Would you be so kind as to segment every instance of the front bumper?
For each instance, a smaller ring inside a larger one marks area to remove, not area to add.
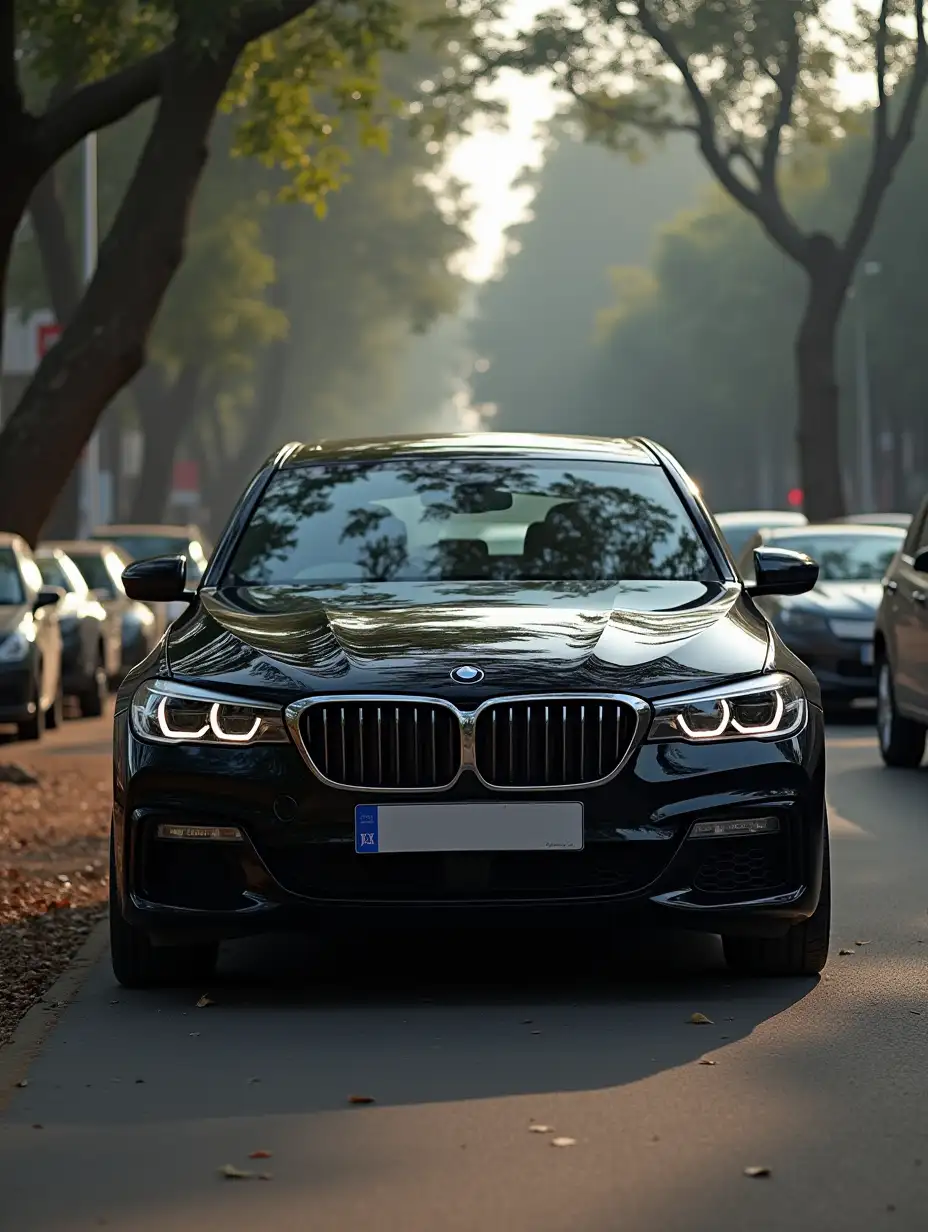
[[[114,829],[118,896],[126,919],[163,941],[231,937],[335,917],[342,925],[375,912],[395,919],[429,910],[467,919],[531,918],[552,910],[568,914],[642,912],[656,919],[704,931],[776,935],[813,912],[819,896],[824,826],[824,740],[822,712],[810,706],[808,725],[796,736],[780,742],[746,741],[710,745],[642,744],[615,780],[581,791],[518,793],[507,798],[579,800],[584,804],[584,852],[358,855],[354,851],[354,804],[377,802],[318,782],[292,744],[233,749],[204,746],[167,747],[141,742],[130,732],[125,711],[117,715]],[[693,821],[776,816],[779,831],[753,837],[688,839]],[[163,823],[238,826],[244,836],[241,843],[158,839],[155,827]],[[441,800],[499,800],[501,796],[465,773]],[[424,797],[413,793],[390,801],[420,803]]]

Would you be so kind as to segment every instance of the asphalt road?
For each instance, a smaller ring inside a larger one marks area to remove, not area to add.
[[[737,981],[724,972],[717,943],[698,939],[591,938],[584,949],[572,938],[424,937],[404,942],[379,933],[355,948],[320,953],[304,941],[283,939],[229,948],[206,1009],[188,992],[129,993],[116,987],[104,959],[68,1010],[0,1119],[0,1227],[5,1232],[75,1232],[104,1226],[133,1232],[352,1231],[368,1225],[382,1232],[614,1232],[857,1232],[928,1227],[928,775],[884,772],[868,727],[833,729],[829,742],[836,915],[831,959],[823,980]],[[106,752],[103,725],[74,724],[49,740],[44,757],[78,745],[91,755]],[[224,1164],[273,1174],[269,1181],[220,1179]],[[745,1177],[751,1164],[770,1168],[768,1178]],[[714,1025],[689,1025],[694,1010],[710,1016]],[[372,1096],[376,1105],[349,1106],[351,1095]],[[554,1127],[553,1135],[530,1132],[532,1121]]]

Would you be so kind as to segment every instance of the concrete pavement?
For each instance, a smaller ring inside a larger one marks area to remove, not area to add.
[[[356,947],[321,954],[300,938],[229,946],[208,1008],[196,1009],[197,992],[130,993],[116,988],[105,960],[96,967],[0,1119],[0,1228],[5,1232],[76,1232],[103,1226],[140,1232],[169,1229],[343,1232],[368,1224],[383,1232],[486,1229],[513,1232],[734,1232],[914,1230],[928,1226],[928,770],[913,774],[884,772],[868,728],[833,729],[829,763],[836,904],[832,957],[823,980],[738,981],[726,973],[714,940],[623,938],[621,962],[613,962],[604,937],[580,949],[573,938],[422,938],[401,948],[381,934]],[[224,1164],[273,1173],[270,1181],[219,1179]],[[771,1176],[749,1180],[742,1171],[752,1164],[771,1168]],[[688,1024],[694,1010],[712,1018],[711,1027]],[[349,1106],[350,1095],[373,1096],[376,1105]],[[531,1120],[554,1127],[554,1134],[530,1133]],[[557,1135],[576,1140],[572,1146],[553,1147]],[[257,1149],[273,1152],[270,1159],[248,1160]]]

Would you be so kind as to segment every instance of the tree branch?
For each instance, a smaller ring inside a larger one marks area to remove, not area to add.
[[[791,25],[784,62],[773,79],[779,94],[779,102],[764,145],[759,178],[763,188],[768,191],[776,190],[776,171],[780,152],[783,129],[790,123],[796,86],[798,81],[801,53],[801,42],[798,25],[794,12],[791,21]]]
[[[35,138],[44,167],[50,167],[87,135],[113,124],[160,93],[165,69],[174,50],[172,45],[99,81],[82,86],[68,98],[51,106],[37,124]]]
[[[269,32],[277,29],[300,16],[315,6],[317,0],[247,0],[239,5],[239,17],[229,31],[229,40],[233,46],[239,44],[243,46]]]
[[[877,150],[881,150],[885,145],[888,132],[887,98],[886,93],[886,79],[888,30],[888,17],[891,0],[882,0],[875,41],[876,62],[877,107],[874,116],[874,144]]]
[[[916,0],[915,9],[916,31],[916,52],[896,131],[890,134],[885,96],[876,110],[874,117],[875,135],[868,175],[858,208],[842,247],[842,253],[849,269],[853,270],[871,236],[882,201],[902,158],[913,139],[918,112],[928,81],[928,44],[925,27],[925,0]],[[879,128],[882,123],[885,130],[880,138]],[[884,0],[883,9],[888,6]]]
[[[637,18],[643,32],[659,46],[668,60],[679,73],[696,113],[699,146],[705,160],[722,186],[733,199],[757,218],[770,236],[786,254],[805,268],[809,260],[806,239],[783,207],[776,185],[762,186],[760,191],[752,189],[734,171],[729,157],[719,146],[716,122],[709,102],[695,78],[686,57],[669,32],[662,27],[648,7],[646,0],[637,0]]]
[[[622,122],[614,106],[579,89],[576,84],[577,71],[569,66],[564,75],[564,84],[567,91],[581,107],[606,119]],[[636,114],[632,123],[635,128],[659,136],[673,132],[682,132],[698,136],[699,130],[696,124],[684,121],[648,117]]]

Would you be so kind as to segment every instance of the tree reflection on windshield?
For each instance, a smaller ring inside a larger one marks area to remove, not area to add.
[[[661,468],[633,463],[580,462],[566,471],[562,463],[545,459],[528,466],[522,460],[494,458],[434,457],[309,464],[282,471],[273,478],[242,539],[226,580],[239,585],[291,585],[303,583],[434,581],[589,583],[595,580],[715,580],[716,576],[704,546]]]

